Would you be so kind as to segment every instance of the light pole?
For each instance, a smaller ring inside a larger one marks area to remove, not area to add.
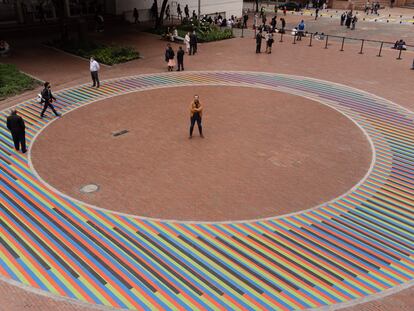
[[[198,18],[200,21],[201,9],[201,0],[198,0]]]

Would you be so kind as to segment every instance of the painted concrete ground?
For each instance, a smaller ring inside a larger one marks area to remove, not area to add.
[[[99,90],[91,90],[86,84],[58,92],[58,105],[65,113],[91,102],[125,93],[156,88],[189,85],[229,85],[265,88],[306,96],[335,108],[354,120],[368,135],[376,152],[370,173],[349,193],[316,209],[276,218],[234,223],[185,223],[137,218],[94,209],[57,193],[37,179],[27,158],[13,151],[11,141],[2,121],[2,152],[1,269],[2,276],[41,290],[91,303],[123,308],[152,309],[302,309],[348,302],[397,287],[412,284],[413,260],[413,114],[390,102],[358,90],[329,82],[302,77],[268,73],[228,72],[195,72],[143,75],[106,81]],[[20,105],[19,109],[27,119],[29,143],[52,119],[38,120],[38,107],[29,101]]]

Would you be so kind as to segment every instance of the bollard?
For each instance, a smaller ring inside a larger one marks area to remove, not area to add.
[[[343,46],[344,48],[345,37],[342,38],[342,43],[340,51],[344,51]]]
[[[293,44],[296,44],[296,34],[292,37],[294,37],[293,42]]]
[[[381,54],[384,42],[381,42],[379,53],[378,53],[377,57],[381,57]]]
[[[313,35],[311,32],[310,37],[309,47],[312,47],[312,39]]]
[[[330,36],[326,35],[325,49],[329,48],[328,47],[328,37]]]
[[[363,40],[362,38],[361,47],[359,54],[363,54],[364,38]]]
[[[402,50],[403,49],[400,49],[399,52],[399,54],[397,58],[395,59],[400,60],[403,58],[401,58]]]
[[[281,34],[279,42],[283,42],[283,34],[281,31]]]
[[[244,38],[244,28],[242,25],[242,31],[241,38]]]

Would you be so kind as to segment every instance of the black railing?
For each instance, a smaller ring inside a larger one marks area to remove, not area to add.
[[[356,42],[360,44],[360,46],[358,54],[364,54],[364,49],[366,49],[366,45],[370,44],[371,49],[373,44],[377,44],[378,48],[378,54],[375,55],[380,58],[382,55],[384,44],[389,45],[391,50],[392,50],[396,42],[381,41],[379,40],[365,39],[333,35],[328,34],[324,34],[316,32],[305,32],[303,38],[309,37],[309,42],[308,46],[310,47],[314,46],[313,41],[317,36],[321,42],[324,41],[324,49],[328,49],[329,43],[333,39],[337,39],[340,43],[340,47],[339,51],[344,51],[346,43],[351,41]],[[285,36],[292,36],[292,44],[297,44],[298,42],[304,40],[298,40],[299,33],[293,34],[290,31],[284,32],[277,32],[273,33],[275,37],[279,34],[280,38],[279,42],[287,42],[284,39]],[[401,60],[404,51],[409,50],[414,50],[414,45],[405,44],[403,48],[396,48],[395,50],[397,54],[396,60]],[[355,44],[352,45],[355,46]]]

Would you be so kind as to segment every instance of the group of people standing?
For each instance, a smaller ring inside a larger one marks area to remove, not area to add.
[[[380,8],[380,3],[378,1],[370,3],[368,0],[365,5],[365,6],[364,10],[367,15],[370,13],[372,14],[379,15],[378,11]],[[391,2],[392,4],[394,3],[392,2]]]
[[[355,30],[356,24],[358,20],[357,16],[352,14],[354,13],[351,11],[347,11],[349,12],[344,12],[341,14],[340,21],[340,25],[343,26],[345,25],[346,27],[352,29],[350,30]]]
[[[165,62],[167,63],[168,71],[174,71],[174,67],[177,65],[176,71],[184,71],[184,56],[186,52],[189,55],[193,55],[197,53],[197,42],[198,44],[197,36],[195,31],[189,32],[185,35],[184,41],[185,45],[185,51],[182,46],[179,46],[176,54],[169,42],[165,51]],[[176,59],[178,61],[175,61],[175,57]]]

